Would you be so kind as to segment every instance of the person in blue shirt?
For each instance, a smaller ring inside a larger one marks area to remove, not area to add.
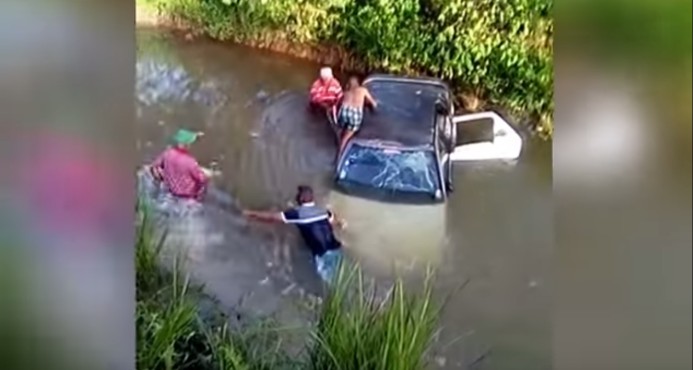
[[[337,219],[331,211],[315,205],[313,190],[308,186],[302,185],[297,188],[296,203],[299,205],[281,212],[243,210],[244,216],[261,221],[296,225],[306,245],[313,254],[317,272],[324,281],[330,283],[341,260],[342,256],[341,250],[342,244],[335,236],[333,226],[343,227],[345,222]]]

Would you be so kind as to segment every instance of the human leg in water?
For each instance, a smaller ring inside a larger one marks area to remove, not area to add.
[[[315,262],[316,272],[325,283],[330,284],[333,282],[335,274],[338,270],[343,258],[341,250],[332,250],[327,252],[321,256],[315,256]]]
[[[339,124],[342,129],[340,136],[340,140],[338,154],[338,159],[342,153],[349,141],[359,130],[363,119],[363,113],[361,108],[359,108],[343,105],[339,111],[338,120]]]
[[[339,158],[340,157],[349,141],[355,135],[356,131],[349,129],[343,129],[341,133],[338,154],[337,158]]]

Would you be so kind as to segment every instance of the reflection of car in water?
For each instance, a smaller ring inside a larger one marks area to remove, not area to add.
[[[516,159],[519,155],[522,144],[520,136],[499,116],[492,112],[487,112],[455,117],[451,91],[441,80],[426,78],[405,78],[383,75],[373,75],[365,80],[363,84],[379,103],[376,110],[365,109],[362,128],[348,144],[338,161],[336,172],[336,182],[339,188],[348,193],[357,193],[361,196],[376,195],[396,198],[398,202],[444,202],[452,188],[453,162],[492,159]],[[489,132],[485,137],[475,139],[459,132],[461,127],[486,126]]]

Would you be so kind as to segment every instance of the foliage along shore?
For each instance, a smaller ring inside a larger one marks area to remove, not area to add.
[[[530,128],[544,138],[551,138],[553,130],[553,0],[399,0],[395,2],[378,0],[137,0],[138,22],[142,24],[171,26],[188,30],[195,35],[205,35],[220,41],[228,41],[271,50],[331,65],[343,70],[365,72],[379,71],[398,74],[437,76],[447,81],[454,90],[460,106],[469,111],[499,108],[522,126]]]
[[[137,217],[135,255],[136,277],[136,368],[143,370],[318,370],[332,369],[353,370],[422,370],[428,365],[442,306],[432,295],[431,274],[420,291],[413,292],[405,288],[400,279],[388,290],[377,295],[377,287],[366,282],[358,266],[340,268],[333,286],[326,289],[324,302],[314,307],[309,325],[294,330],[304,332],[305,343],[301,342],[302,351],[298,354],[289,353],[282,345],[285,338],[279,333],[287,329],[278,327],[267,317],[235,323],[215,305],[203,310],[203,303],[212,301],[203,291],[203,287],[192,283],[181,267],[180,259],[174,258],[171,269],[162,264],[161,252],[164,245],[164,236],[157,235],[149,208],[140,201],[136,210]]]

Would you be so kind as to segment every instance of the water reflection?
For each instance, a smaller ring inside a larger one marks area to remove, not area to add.
[[[442,261],[445,244],[446,226],[446,210],[444,205],[405,205],[385,203],[346,195],[336,191],[330,193],[329,200],[331,206],[340,216],[348,220],[349,226],[343,235],[348,253],[363,263],[372,274],[387,276],[397,269],[403,273],[421,272],[425,266],[438,267]]]
[[[144,59],[136,62],[136,97],[138,103],[147,106],[159,104],[183,103],[192,102],[211,107],[215,107],[226,103],[226,98],[215,80],[206,80],[200,81],[191,76],[184,67],[154,59]]]

